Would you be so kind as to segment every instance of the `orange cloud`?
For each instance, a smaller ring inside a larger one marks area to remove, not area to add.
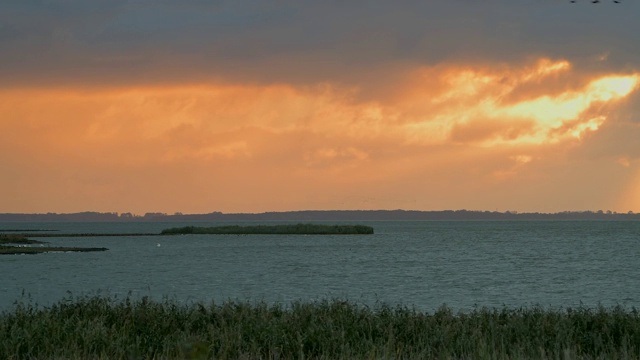
[[[376,97],[360,98],[360,89],[324,84],[301,87],[292,85],[226,84],[221,83],[148,87],[3,89],[0,94],[0,165],[14,176],[0,179],[0,187],[13,190],[0,211],[78,211],[82,210],[196,212],[221,211],[259,211],[310,208],[493,208],[491,196],[515,210],[537,209],[541,192],[526,194],[515,185],[543,183],[558,189],[548,192],[560,197],[561,187],[569,185],[547,175],[550,170],[564,167],[557,154],[589,138],[606,124],[616,104],[637,90],[640,74],[575,74],[569,61],[542,59],[531,65],[482,67],[447,65],[411,70],[408,77],[389,84],[393,89]],[[556,86],[564,79],[571,85]]]
[[[604,104],[624,98],[636,89],[640,80],[640,74],[618,75],[606,75],[586,80],[586,85],[561,91],[550,95],[544,94],[509,102],[503,101],[522,86],[535,82],[537,87],[544,89],[546,77],[568,71],[571,67],[567,61],[540,60],[535,67],[515,71],[508,69],[494,71],[467,69],[445,72],[443,76],[448,85],[440,95],[432,98],[419,98],[415,84],[409,101],[401,104],[411,109],[405,126],[414,133],[413,141],[445,142],[451,139],[458,141],[465,139],[491,146],[509,143],[536,143],[555,142],[583,136],[586,132],[597,130],[606,119],[606,114],[600,110]]]

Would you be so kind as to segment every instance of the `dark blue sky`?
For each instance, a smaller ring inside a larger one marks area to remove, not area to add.
[[[521,61],[531,57],[565,58],[575,63],[591,64],[593,56],[608,55],[608,61],[598,65],[622,70],[635,67],[640,59],[637,41],[640,2],[628,0],[616,5],[608,0],[596,5],[587,1],[535,0],[489,1],[449,0],[388,2],[384,1],[279,1],[271,2],[241,1],[19,1],[10,0],[0,3],[0,51],[3,57],[0,75],[4,84],[18,82],[77,82],[96,81],[153,82],[209,78],[225,78],[272,82],[312,82],[341,79],[362,81],[370,71],[382,72],[407,64],[433,65],[443,62]]]

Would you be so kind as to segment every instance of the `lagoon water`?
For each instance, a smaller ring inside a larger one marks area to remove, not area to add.
[[[308,301],[337,298],[373,305],[380,302],[431,311],[444,304],[456,310],[468,310],[477,307],[518,307],[538,304],[545,307],[604,306],[622,305],[627,307],[640,306],[640,223],[629,221],[486,221],[450,222],[391,221],[387,222],[358,222],[375,227],[375,235],[337,236],[264,235],[200,235],[66,238],[45,238],[54,246],[108,247],[110,251],[87,253],[58,253],[0,256],[0,311],[10,310],[15,301],[32,302],[45,307],[68,296],[102,295],[120,298],[148,296],[159,300],[168,299],[182,303],[235,300],[244,301],[263,301],[286,304],[296,300]],[[0,232],[4,229],[49,229],[64,233],[125,233],[158,232],[164,228],[187,225],[174,223],[0,223]],[[220,223],[190,223],[197,226],[214,226]]]

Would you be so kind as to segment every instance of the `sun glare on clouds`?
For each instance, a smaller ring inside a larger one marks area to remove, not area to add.
[[[485,146],[499,146],[503,144],[538,144],[558,142],[569,139],[580,139],[586,132],[597,130],[606,120],[606,114],[599,110],[604,104],[624,98],[636,89],[640,78],[639,74],[621,75],[607,75],[590,79],[583,88],[569,89],[558,93],[519,100],[512,103],[506,103],[502,100],[522,86],[534,81],[538,87],[545,87],[545,77],[556,76],[571,69],[570,64],[566,61],[551,62],[550,60],[541,60],[536,67],[523,72],[508,70],[487,73],[466,69],[450,76],[448,82],[451,86],[444,94],[431,100],[432,105],[449,104],[449,107],[433,106],[441,111],[434,113],[426,113],[423,121],[410,122],[406,125],[409,131],[416,133],[412,138],[416,141],[439,142],[471,140]],[[470,136],[476,131],[478,136]]]

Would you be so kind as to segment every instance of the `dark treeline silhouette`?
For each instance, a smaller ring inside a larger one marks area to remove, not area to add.
[[[210,221],[228,222],[245,221],[372,221],[395,220],[640,220],[640,213],[619,213],[608,211],[570,211],[554,213],[530,213],[460,210],[428,211],[406,210],[308,210],[302,211],[251,213],[230,213],[214,212],[206,214],[181,214],[148,213],[142,216],[129,213],[110,213],[88,212],[60,214],[55,213],[35,214],[26,214],[10,213],[0,214],[0,222],[140,222],[163,221],[167,222]]]

